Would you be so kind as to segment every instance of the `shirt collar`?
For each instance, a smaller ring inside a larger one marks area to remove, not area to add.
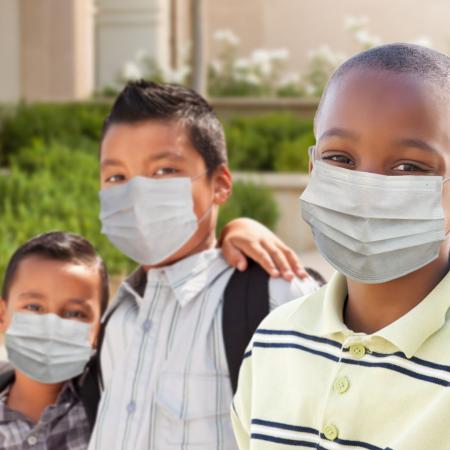
[[[419,304],[406,314],[391,324],[373,334],[390,342],[409,358],[413,356],[428,338],[442,327],[446,320],[446,316],[450,307],[450,272],[441,281]],[[346,334],[351,333],[343,321],[343,308],[347,292],[347,285],[345,277],[341,274],[336,273],[325,288],[324,307],[320,327],[320,334],[327,335],[339,332]]]
[[[409,358],[413,356],[427,339],[442,327],[445,323],[447,313],[450,307],[450,273],[448,273],[434,289],[417,305],[409,312],[399,319],[375,334],[391,342],[397,347]]]
[[[64,384],[54,404],[57,410],[57,416],[61,415],[75,402],[80,400],[79,396],[75,388],[73,380],[69,380]],[[12,385],[13,379],[10,384],[3,389],[0,394],[0,424],[18,420],[22,420],[26,422],[32,423],[31,419],[19,412],[10,408],[7,404],[7,399]],[[38,420],[41,421],[42,417]]]
[[[229,266],[223,257],[220,249],[211,249],[190,256],[179,261],[172,265],[156,269],[151,269],[146,273],[141,266],[133,272],[121,285],[112,304],[109,307],[104,317],[108,315],[114,310],[118,303],[128,300],[133,300],[139,307],[142,303],[146,286],[150,287],[159,284],[165,285],[171,288],[180,306],[184,306],[199,294],[216,278],[225,270],[229,268]]]

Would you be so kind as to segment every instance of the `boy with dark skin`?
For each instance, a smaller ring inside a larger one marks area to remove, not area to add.
[[[241,370],[238,392],[234,400],[232,413],[235,432],[241,449],[272,449],[292,448],[357,449],[436,450],[449,448],[450,357],[447,351],[450,327],[447,317],[450,306],[449,246],[450,198],[448,178],[450,174],[450,58],[428,49],[406,44],[394,44],[367,51],[347,61],[331,78],[316,117],[315,130],[317,143],[312,152],[312,178],[302,199],[302,213],[312,227],[321,253],[339,272],[323,289],[307,298],[282,307],[270,315],[257,330]],[[337,232],[331,216],[349,225]],[[331,201],[323,195],[330,183],[335,187]]]

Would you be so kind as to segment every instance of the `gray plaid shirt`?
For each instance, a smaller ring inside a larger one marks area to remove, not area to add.
[[[38,423],[34,422],[20,413],[9,408],[6,404],[6,399],[9,391],[9,387],[0,393],[0,449],[5,450],[86,450],[90,434],[89,426],[85,410],[76,392],[72,382],[68,382],[63,388],[55,404],[50,406],[45,409]]]

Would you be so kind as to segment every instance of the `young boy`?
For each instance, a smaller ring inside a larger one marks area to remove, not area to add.
[[[233,271],[216,247],[215,229],[219,205],[225,203],[230,196],[232,183],[228,166],[223,128],[209,104],[196,93],[183,87],[142,82],[128,84],[118,97],[105,123],[101,151],[101,210],[102,232],[124,253],[142,265],[122,285],[106,316],[106,331],[101,353],[102,370],[105,387],[90,448],[98,450],[129,449],[236,449],[228,412],[232,394],[228,363],[223,335],[222,312],[224,293]],[[288,282],[278,279],[268,281],[271,308],[317,289],[317,284],[310,278]]]
[[[311,224],[320,253],[339,271],[328,285],[313,295],[281,307],[265,320],[255,334],[241,369],[238,391],[232,407],[233,422],[240,449],[287,449],[292,448],[347,449],[443,450],[450,448],[450,324],[447,318],[450,305],[449,245],[450,205],[448,179],[450,172],[450,58],[433,50],[406,44],[391,44],[358,54],[343,64],[332,77],[322,98],[315,125],[317,144],[312,153],[312,171],[310,183],[301,200],[303,216]]]
[[[0,331],[6,334],[5,338],[9,361],[15,370],[0,375],[2,382],[0,397],[0,448],[7,450],[28,448],[68,450],[86,450],[91,430],[81,396],[81,376],[95,349],[101,315],[108,303],[108,278],[104,264],[90,244],[80,236],[59,232],[51,232],[33,238],[16,251],[9,262],[5,275],[0,303]]]

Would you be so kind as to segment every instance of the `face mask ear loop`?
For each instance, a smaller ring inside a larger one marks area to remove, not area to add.
[[[208,174],[210,171],[208,168],[207,170],[191,178],[190,177],[191,181],[191,182],[195,181],[200,178]]]
[[[448,181],[450,180],[450,177],[447,177],[443,179],[442,186]],[[449,230],[445,232],[445,238],[447,238],[450,234],[450,228]]]

